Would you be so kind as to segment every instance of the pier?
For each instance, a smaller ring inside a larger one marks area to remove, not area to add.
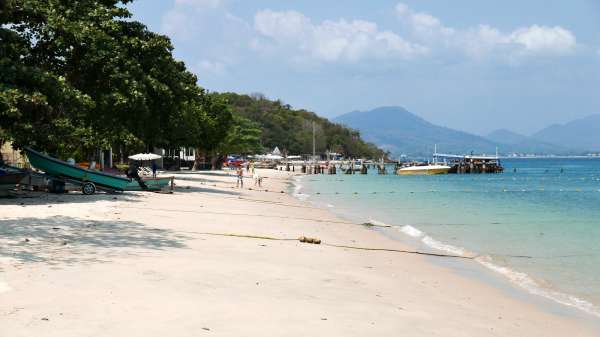
[[[436,154],[436,157],[444,158],[448,160],[448,164],[451,168],[448,174],[474,174],[497,173],[502,173],[504,169],[501,164],[498,156],[472,155],[466,155]]]

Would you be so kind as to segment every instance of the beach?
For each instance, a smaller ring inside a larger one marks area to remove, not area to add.
[[[475,262],[449,257],[434,257],[398,252],[402,250],[413,251],[414,247],[384,235],[374,229],[337,216],[328,210],[297,199],[291,195],[293,173],[262,169],[263,188],[255,187],[250,178],[245,179],[246,189],[235,189],[235,178],[227,172],[197,172],[175,173],[176,187],[173,194],[133,192],[87,196],[76,193],[61,195],[41,194],[31,198],[0,199],[0,336],[242,336],[600,336],[600,325],[590,317],[540,301],[529,301],[506,287],[485,282],[468,274],[478,270]],[[321,244],[304,243],[297,240],[301,236],[321,239]],[[344,248],[331,245],[385,249],[390,251]],[[466,271],[462,273],[449,266],[457,264]]]

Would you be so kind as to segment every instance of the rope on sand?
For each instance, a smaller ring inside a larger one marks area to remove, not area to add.
[[[233,237],[254,239],[278,241],[298,241],[304,243],[321,245],[330,247],[368,251],[377,251],[390,252],[419,255],[450,258],[469,259],[474,259],[478,256],[464,256],[447,254],[437,253],[432,253],[419,251],[384,248],[376,248],[353,246],[332,244],[323,242],[319,239],[302,236],[299,238],[280,238],[267,236],[249,235],[245,234],[227,233],[199,232],[186,232],[201,235],[222,236],[229,237]]]

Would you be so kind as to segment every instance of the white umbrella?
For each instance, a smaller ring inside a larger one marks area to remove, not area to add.
[[[152,153],[139,153],[128,157],[129,159],[143,161],[155,160],[156,159],[163,158],[160,155]]]

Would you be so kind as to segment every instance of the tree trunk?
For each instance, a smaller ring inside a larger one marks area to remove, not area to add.
[[[225,159],[223,155],[221,154],[213,154],[215,155],[211,156],[211,169],[214,170],[221,170],[223,166],[224,159]]]
[[[196,149],[195,153],[195,157],[194,164],[192,168],[193,171],[200,170],[202,167],[205,161],[205,155],[203,151],[199,149]]]

